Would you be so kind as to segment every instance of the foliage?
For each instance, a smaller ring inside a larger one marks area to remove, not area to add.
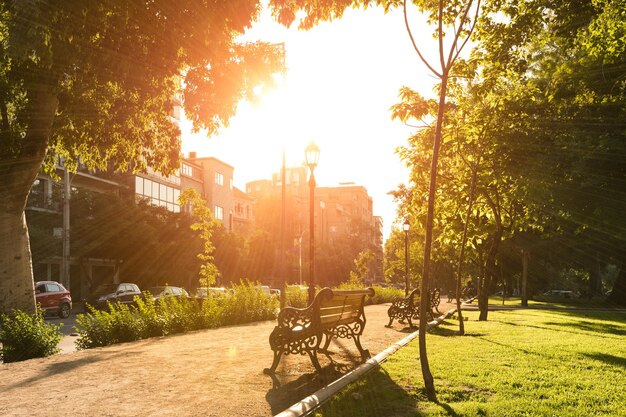
[[[198,232],[199,237],[203,243],[203,250],[196,255],[202,262],[199,273],[200,279],[200,285],[207,287],[214,286],[217,281],[219,271],[214,262],[213,252],[215,251],[215,247],[212,241],[213,232],[218,226],[218,222],[213,216],[211,209],[207,207],[205,201],[195,189],[190,188],[183,191],[180,196],[179,201],[181,206],[187,205],[191,207],[191,213],[195,221],[190,227],[194,231]]]
[[[302,308],[307,307],[308,303],[308,288],[302,286],[292,285],[286,287],[286,305],[297,308]]]
[[[354,416],[407,415],[441,416],[458,415],[476,416],[483,415],[505,415],[509,416],[542,415],[577,416],[584,415],[613,416],[626,414],[626,392],[615,388],[626,385],[623,352],[626,334],[626,318],[624,313],[519,310],[492,312],[492,322],[477,322],[477,312],[468,313],[471,326],[465,337],[455,336],[454,323],[446,322],[429,335],[431,365],[437,377],[439,403],[427,403],[414,369],[414,357],[418,354],[417,343],[411,343],[388,359],[379,369],[370,373],[341,392],[317,412],[316,416]]]
[[[233,286],[234,292],[223,300],[223,322],[226,324],[238,324],[256,321],[273,319],[277,315],[280,303],[277,297],[273,297],[263,293],[258,285],[247,281],[243,281]]]
[[[395,300],[395,299],[404,297],[404,290],[399,289],[392,287],[387,287],[373,286],[374,292],[375,292],[374,296],[365,298],[365,305],[378,304],[389,303]],[[336,288],[340,290],[363,289],[363,285],[358,283],[350,282],[341,284]]]
[[[365,279],[369,276],[371,267],[371,263],[374,258],[374,253],[370,250],[366,250],[359,253],[356,259],[354,259],[354,267],[352,271],[350,271],[349,278],[349,282],[356,285],[362,285]]]
[[[7,311],[14,307],[34,311],[35,305],[28,235],[23,225],[24,207],[32,185],[43,163],[48,173],[53,173],[56,161],[61,157],[66,167],[73,170],[80,163],[93,170],[146,172],[148,168],[167,175],[180,166],[180,130],[170,117],[182,104],[195,129],[205,128],[212,135],[228,123],[241,99],[254,100],[256,89],[273,85],[273,74],[283,69],[283,46],[260,42],[244,44],[238,40],[260,15],[261,3],[257,0],[239,0],[225,5],[221,2],[182,0],[174,7],[163,2],[113,0],[109,2],[86,0],[79,5],[60,2],[51,7],[47,1],[0,2],[0,137],[0,202],[0,217],[7,232],[0,235],[0,270],[7,272],[0,282],[0,310]],[[11,298],[4,289],[9,287],[20,288]]]
[[[172,334],[227,325],[272,319],[276,317],[279,303],[277,299],[260,291],[257,285],[243,281],[223,298],[217,299],[209,298],[201,300],[173,297],[165,297],[155,302],[153,297],[147,292],[143,298],[135,297],[135,305],[130,306],[118,303],[110,304],[108,310],[97,310],[91,308],[89,312],[77,316],[77,324],[76,329],[79,335],[76,344],[79,349],[84,349]]]
[[[58,345],[62,338],[60,329],[61,325],[56,325],[46,322],[43,317],[43,313],[41,309],[37,309],[36,313],[31,314],[21,311],[13,311],[12,315],[4,314],[0,315],[0,340],[2,343],[2,348],[0,351],[0,359],[6,363],[21,361],[33,358],[46,357],[58,353],[60,349]]]

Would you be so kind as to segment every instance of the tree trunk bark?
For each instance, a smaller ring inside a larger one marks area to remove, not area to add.
[[[620,306],[626,306],[626,268],[624,268],[624,265],[621,265],[618,275],[614,284],[610,295],[606,301],[609,304]],[[621,259],[626,259],[624,257]],[[626,254],[623,255],[626,256]]]
[[[528,307],[527,283],[528,277],[528,267],[529,255],[528,250],[522,248],[522,268],[521,301],[521,305],[524,307]]]
[[[58,102],[56,95],[44,86],[38,85],[36,89],[28,90],[27,119],[28,123],[20,151],[15,155],[1,155],[0,161],[0,312],[10,312],[13,308],[32,313],[36,310],[32,264],[29,240],[24,211],[29,192],[44,160]]]
[[[11,213],[0,213],[0,256],[0,311],[7,313],[14,309],[18,309],[31,313],[35,311],[34,285],[32,271],[32,264],[28,233],[24,213],[19,214]]]

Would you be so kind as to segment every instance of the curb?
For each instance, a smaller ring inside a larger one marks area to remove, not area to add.
[[[390,356],[416,338],[420,331],[415,331],[386,349],[340,378],[336,380],[278,414],[274,417],[302,417],[308,415],[327,401],[338,392],[370,371],[378,367]],[[427,324],[426,331],[437,326],[446,319],[456,312],[456,308],[454,308]]]

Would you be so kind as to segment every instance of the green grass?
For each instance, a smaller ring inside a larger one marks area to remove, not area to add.
[[[492,311],[487,322],[477,322],[477,312],[467,312],[466,336],[457,336],[458,324],[450,319],[427,336],[430,366],[435,379],[439,403],[429,403],[425,397],[419,361],[417,340],[400,350],[379,368],[338,394],[317,412],[316,416],[366,417],[373,416],[626,416],[626,313],[576,312],[534,310]]]

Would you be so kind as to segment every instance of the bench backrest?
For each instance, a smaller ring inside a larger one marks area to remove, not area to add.
[[[318,318],[318,325],[324,328],[330,328],[338,325],[352,323],[359,320],[364,314],[364,308],[365,296],[374,296],[374,290],[371,288],[360,290],[332,290],[328,288],[324,288],[317,296],[318,301],[316,310]]]

